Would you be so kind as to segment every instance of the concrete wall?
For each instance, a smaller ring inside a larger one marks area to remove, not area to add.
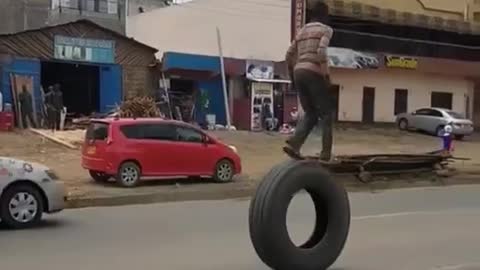
[[[473,106],[473,97],[474,83],[459,76],[451,76],[427,74],[415,71],[401,70],[361,70],[333,69],[331,74],[333,83],[340,85],[339,102],[339,121],[362,121],[362,109],[363,87],[375,87],[375,122],[394,122],[395,118],[394,113],[394,97],[395,89],[409,89],[408,104],[408,112],[422,107],[430,107],[431,91],[442,92],[449,92],[453,94],[453,110],[464,113],[466,108],[466,95],[470,96],[470,111]]]
[[[120,14],[105,14],[93,12],[84,12],[80,13],[78,10],[68,9],[58,9],[51,10],[50,0],[0,0],[0,18],[2,18],[0,25],[0,34],[14,33],[30,29],[35,29],[47,26],[70,22],[80,19],[89,19],[103,26],[125,34],[125,29],[124,10],[125,12],[124,0],[119,0],[119,10]]]

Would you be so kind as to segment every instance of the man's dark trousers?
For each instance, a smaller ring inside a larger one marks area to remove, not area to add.
[[[34,128],[36,128],[36,124],[34,120],[33,113],[31,110],[26,109],[22,109],[21,114],[23,126],[23,128],[28,128],[28,126],[30,126]],[[30,122],[27,122],[27,118],[28,120]]]
[[[321,159],[328,160],[331,158],[332,145],[333,141],[333,117],[334,105],[333,98],[330,92],[330,83],[327,77],[306,69],[299,69],[294,72],[294,80],[295,86],[299,92],[299,97],[301,105],[305,113],[298,123],[294,134],[286,141],[290,146],[299,151],[310,133],[317,124],[320,117],[322,124],[322,150],[320,156]]]

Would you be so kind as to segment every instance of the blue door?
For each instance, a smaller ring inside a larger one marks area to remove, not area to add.
[[[118,65],[101,65],[100,68],[100,113],[105,113],[115,108],[116,105],[120,105],[122,98],[122,76],[121,67]]]

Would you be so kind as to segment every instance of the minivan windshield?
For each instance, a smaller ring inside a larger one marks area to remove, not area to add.
[[[108,123],[100,122],[91,122],[86,132],[86,140],[106,140],[108,136],[108,131],[109,125]]]

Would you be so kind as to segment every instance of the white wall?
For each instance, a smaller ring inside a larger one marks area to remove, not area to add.
[[[470,95],[470,110],[472,113],[473,103],[473,82],[460,77],[453,77],[425,74],[417,71],[388,69],[376,70],[360,70],[332,69],[332,83],[340,85],[339,102],[339,121],[362,121],[362,109],[363,87],[375,87],[375,122],[395,122],[394,109],[394,95],[395,89],[408,89],[408,112],[423,107],[429,107],[431,99],[431,92],[451,92],[453,95],[453,110],[457,111],[461,113],[465,113],[465,99],[466,95]]]

